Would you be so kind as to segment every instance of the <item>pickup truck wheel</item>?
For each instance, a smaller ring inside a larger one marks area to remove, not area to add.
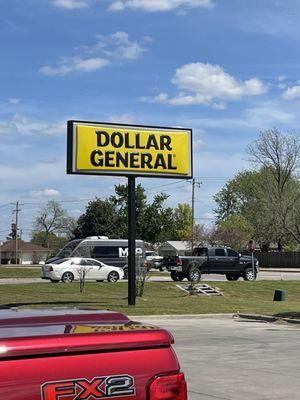
[[[255,281],[256,279],[256,273],[255,269],[253,273],[253,270],[250,266],[248,269],[247,267],[244,271],[243,277],[245,281]]]
[[[70,283],[74,280],[74,276],[72,272],[66,271],[68,272],[66,272],[62,275],[62,279],[61,277],[62,282],[66,283]]]
[[[184,278],[184,276],[182,272],[175,271],[171,271],[171,279],[174,281],[182,281]]]
[[[119,280],[119,276],[118,272],[114,271],[112,271],[108,274],[107,281],[113,283],[118,281]]]
[[[201,279],[201,272],[197,267],[193,266],[191,266],[188,271],[187,277],[189,281],[194,282],[199,282]]]
[[[226,279],[229,281],[234,281],[238,280],[240,276],[238,275],[226,274]]]

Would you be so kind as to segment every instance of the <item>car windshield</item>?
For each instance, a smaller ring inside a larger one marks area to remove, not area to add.
[[[67,245],[57,253],[56,257],[67,257],[71,256],[71,255],[74,250],[79,244],[82,241],[80,240],[74,240],[70,242]]]

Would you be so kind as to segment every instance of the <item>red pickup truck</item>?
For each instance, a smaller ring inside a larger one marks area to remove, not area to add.
[[[0,315],[0,389],[1,399],[10,400],[90,400],[116,398],[127,400],[187,400],[186,382],[172,347],[173,337],[169,332],[154,326],[133,322],[123,314],[109,311],[75,310],[64,309],[43,311],[25,310],[1,310]]]

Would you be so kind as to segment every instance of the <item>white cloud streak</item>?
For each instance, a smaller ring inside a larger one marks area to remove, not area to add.
[[[97,44],[90,46],[83,46],[78,48],[77,52],[81,51],[83,53],[79,56],[71,57],[61,57],[55,65],[46,65],[40,68],[39,72],[44,75],[53,76],[63,76],[75,73],[85,73],[97,71],[113,63],[119,63],[123,61],[131,61],[140,58],[147,50],[141,45],[144,43],[149,43],[152,39],[146,36],[140,43],[134,40],[130,40],[129,36],[126,32],[120,31],[107,36],[97,35]]]
[[[45,75],[58,75],[62,76],[70,74],[76,72],[90,72],[99,70],[108,65],[109,61],[105,59],[99,58],[88,58],[84,59],[77,57],[69,58],[65,57],[59,60],[57,66],[50,66],[48,65],[41,68],[39,72]]]
[[[30,191],[30,193],[29,193],[32,198],[53,198],[58,197],[60,196],[60,192],[58,190],[54,189],[43,189],[45,190],[37,191]]]
[[[225,72],[219,65],[214,65],[207,63],[197,63],[192,63],[184,65],[176,70],[175,75],[171,82],[178,87],[179,93],[174,98],[165,93],[161,93],[153,99],[157,102],[175,105],[205,105],[219,109],[225,108],[225,100],[237,100],[245,96],[255,96],[264,94],[268,91],[268,87],[258,78],[253,78],[242,81]]]
[[[71,10],[75,9],[79,9],[87,7],[90,5],[90,1],[88,0],[53,0],[53,5],[59,8]]]
[[[141,10],[147,12],[165,12],[174,10],[179,9],[204,8],[213,8],[214,4],[212,0],[113,0],[109,7],[109,11],[122,11],[126,9]]]
[[[40,121],[34,121],[27,117],[21,114],[14,114],[10,120],[6,121],[0,121],[0,134],[7,135],[14,135],[18,134],[25,135],[51,136],[60,135],[64,134],[66,130],[66,122],[53,122],[55,123]]]

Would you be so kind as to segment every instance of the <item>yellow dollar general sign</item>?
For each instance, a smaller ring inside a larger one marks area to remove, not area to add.
[[[76,121],[68,121],[68,143],[67,174],[89,174],[128,175],[174,178],[192,178],[192,129],[142,126]]]

